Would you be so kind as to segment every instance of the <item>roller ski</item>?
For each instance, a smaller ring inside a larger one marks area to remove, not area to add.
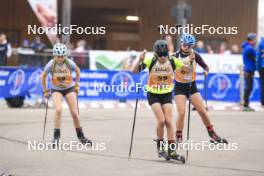
[[[228,141],[224,138],[219,137],[215,132],[216,131],[208,131],[208,133],[210,137],[210,142],[216,144],[222,143],[223,144],[228,144]]]
[[[175,150],[172,150],[169,148],[167,153],[164,146],[166,145],[164,140],[153,140],[157,142],[157,150],[158,156],[159,158],[163,158],[167,161],[174,160],[182,162],[184,165],[185,163],[185,158],[182,156],[177,154]]]
[[[168,150],[168,155],[166,161],[167,159],[167,161],[171,159],[174,160],[181,162],[183,163],[181,164],[185,164],[185,157],[180,155],[176,153],[176,150],[171,150],[173,151]]]

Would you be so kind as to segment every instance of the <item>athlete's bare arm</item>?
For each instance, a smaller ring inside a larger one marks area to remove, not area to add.
[[[75,85],[78,86],[79,86],[80,76],[80,70],[78,66],[76,64],[75,68],[76,76]]]
[[[136,59],[133,64],[131,68],[131,72],[134,73],[138,73],[139,71],[139,65],[144,61],[146,53],[146,50],[145,50],[140,54],[139,58]]]
[[[47,74],[46,72],[42,72],[41,76],[41,80],[43,91],[43,92],[47,91],[47,86],[46,82]]]

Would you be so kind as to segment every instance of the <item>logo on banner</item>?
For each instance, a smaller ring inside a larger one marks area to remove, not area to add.
[[[222,74],[218,74],[214,75],[209,81],[209,83],[208,87],[212,89],[212,96],[218,99],[221,99],[226,97],[228,91],[231,87],[232,85],[230,80],[226,75]]]
[[[130,85],[134,85],[134,81],[132,76],[129,74],[125,72],[119,72],[117,73],[116,73],[113,77],[111,81],[111,85],[113,86],[114,85],[119,90],[115,90],[115,95],[121,97],[125,97],[129,95],[129,91],[128,88]]]
[[[29,92],[33,92],[38,91],[41,85],[40,82],[40,76],[42,72],[42,70],[40,69],[38,69],[32,73],[29,78],[28,83],[30,85],[32,85],[32,87],[29,91]]]
[[[10,94],[13,95],[18,95],[20,93],[22,85],[24,84],[25,80],[25,74],[23,70],[19,69],[17,70],[11,74],[8,80],[8,84],[10,85]]]

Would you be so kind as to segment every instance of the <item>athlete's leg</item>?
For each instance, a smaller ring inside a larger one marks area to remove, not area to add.
[[[61,125],[61,121],[62,107],[62,99],[63,95],[59,92],[53,92],[52,95],[54,105],[55,111],[55,117],[54,121],[55,125],[55,129],[60,129]]]
[[[172,113],[172,105],[171,103],[167,103],[162,105],[162,110],[165,117],[165,123],[167,130],[167,135],[168,141],[173,141],[175,140],[173,128]]]
[[[175,99],[177,110],[178,115],[177,117],[176,126],[177,130],[182,130],[184,126],[184,120],[186,109],[186,96],[184,95],[177,95],[176,94]]]
[[[194,93],[191,97],[191,102],[193,106],[194,106],[201,117],[203,122],[206,127],[210,126],[211,124],[208,114],[205,108],[203,100],[199,92]]]
[[[77,99],[76,94],[75,92],[71,92],[66,94],[66,100],[69,107],[70,112],[73,119],[74,125],[76,129],[76,132],[77,136],[79,139],[81,143],[86,144],[84,143],[92,144],[92,141],[84,136],[84,134],[80,125],[79,114],[78,115]]]
[[[194,106],[201,117],[203,122],[207,129],[207,130],[212,142],[217,143],[227,143],[227,141],[225,139],[218,136],[215,131],[212,124],[211,123],[209,118],[208,113],[205,108],[202,98],[199,92],[198,92],[194,94],[193,94],[191,98],[193,106]]]
[[[187,99],[185,95],[182,95],[180,94],[175,96],[175,100],[177,109],[177,113],[176,128],[176,139],[177,143],[180,142],[182,142],[183,138],[182,136],[182,132],[184,125],[184,121],[186,109],[186,99]]]
[[[53,102],[55,110],[54,128],[53,140],[53,144],[52,147],[54,148],[58,145],[61,134],[60,133],[61,122],[62,106],[62,101],[63,95],[59,92],[53,92],[52,94]]]
[[[168,146],[168,155],[170,158],[182,161],[184,160],[185,163],[185,161],[184,157],[181,156],[176,153],[176,146],[174,134],[173,128],[172,113],[172,105],[171,103],[167,103],[162,105],[162,109],[165,117],[165,122],[167,130]]]
[[[155,103],[151,104],[151,107],[157,121],[157,127],[156,132],[157,138],[156,143],[157,141],[157,146],[158,156],[160,157],[165,154],[165,149],[163,144],[162,144],[164,141],[164,134],[165,118],[162,109],[161,104],[157,102],[158,103]]]
[[[66,99],[71,115],[72,116],[75,128],[80,128],[81,126],[80,127],[80,122],[78,112],[77,101],[76,94],[75,92],[71,92],[67,94],[66,95]]]
[[[159,103],[155,103],[151,105],[151,108],[154,113],[155,116],[157,121],[157,138],[161,140],[162,139],[164,138],[164,133],[165,119],[162,109],[161,104]]]

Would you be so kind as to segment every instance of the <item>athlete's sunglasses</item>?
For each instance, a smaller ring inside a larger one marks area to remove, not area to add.
[[[185,47],[191,48],[194,46],[190,44],[183,44],[182,43],[183,47],[187,48]]]
[[[163,57],[161,56],[167,57],[168,56],[168,52],[159,52],[157,53],[158,57]]]

